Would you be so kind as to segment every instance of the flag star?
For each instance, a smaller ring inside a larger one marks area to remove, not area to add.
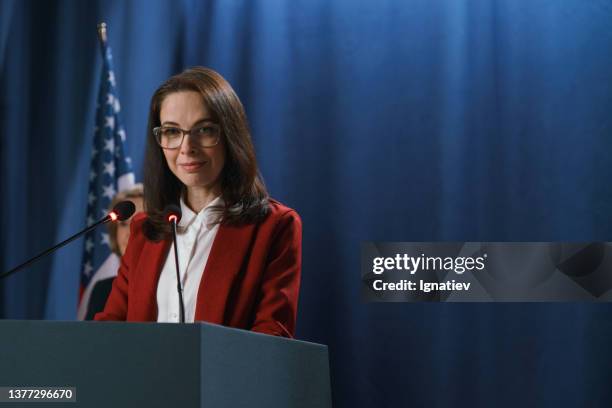
[[[110,93],[108,94],[107,95],[107,99],[106,104],[111,105],[111,107],[114,103],[114,95]]]
[[[119,113],[120,111],[120,104],[118,99],[115,99],[114,102],[113,106],[114,108],[115,113]]]
[[[104,173],[108,173],[111,177],[113,177],[115,172],[115,166],[114,161],[107,162],[109,163],[104,164]]]
[[[105,186],[103,187],[104,193],[103,191],[103,196],[106,197],[108,197],[111,201],[115,194],[115,190],[113,185],[111,184],[107,186]]]
[[[114,87],[116,84],[115,79],[114,72],[110,71],[108,74],[108,80],[111,84]]]
[[[88,278],[93,270],[93,269],[90,262],[86,262],[88,263],[85,263],[83,272]]]
[[[105,140],[105,145],[104,149],[110,151],[108,152],[112,152],[114,149],[114,140],[111,138]]]
[[[88,238],[85,243],[86,249],[87,252],[91,252],[94,246],[93,242],[91,238]]]
[[[112,116],[106,116],[105,119],[105,127],[107,127],[111,129],[111,130],[114,129],[115,125],[115,118]]]
[[[96,156],[98,152],[98,151],[94,146],[92,149],[92,158]]]
[[[120,128],[117,132],[117,133],[120,137],[121,141],[125,142],[126,138],[126,133],[124,129],[122,128]]]
[[[89,205],[91,205],[95,202],[96,198],[95,194],[92,192],[91,191],[88,195],[88,201]]]
[[[131,161],[132,162],[130,157],[125,157],[125,160],[128,165],[131,165]]]
[[[92,225],[95,221],[92,215],[89,215],[87,218],[87,224],[88,226]]]
[[[106,245],[110,247],[110,245],[109,234],[105,233],[102,233],[101,236],[101,244]]]

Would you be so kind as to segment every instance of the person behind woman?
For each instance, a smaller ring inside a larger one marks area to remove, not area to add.
[[[112,286],[119,264],[119,259],[125,252],[129,236],[131,219],[118,222],[112,222],[107,225],[109,233],[110,246],[112,252],[109,258],[95,274],[83,295],[84,309],[79,308],[79,319],[92,320],[97,313],[103,310],[111,290]],[[135,184],[133,187],[127,190],[117,193],[109,205],[109,211],[120,201],[128,200],[134,203],[137,211],[143,211],[143,188],[142,184]]]
[[[229,83],[212,69],[194,67],[170,78],[156,90],[151,100],[144,170],[144,189],[145,213],[136,214],[132,223],[129,243],[104,311],[96,315],[96,320],[179,322],[179,303],[171,228],[164,215],[164,210],[168,204],[178,204],[182,212],[177,235],[180,278],[185,308],[185,322],[204,321],[281,336],[294,336],[301,267],[301,219],[294,210],[269,197],[258,170],[255,154],[243,106]]]

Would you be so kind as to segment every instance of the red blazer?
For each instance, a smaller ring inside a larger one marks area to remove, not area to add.
[[[274,200],[270,200],[270,213],[262,223],[235,227],[220,225],[201,279],[196,300],[195,320],[208,322],[275,335],[292,337],[295,330],[301,267],[301,241],[302,229],[300,217],[296,212]],[[132,221],[129,242],[104,310],[95,316],[95,320],[156,321],[158,313],[156,295],[159,277],[171,245],[171,240],[151,241],[146,238],[142,229],[146,214],[138,213]]]

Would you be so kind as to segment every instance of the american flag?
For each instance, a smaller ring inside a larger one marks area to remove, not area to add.
[[[117,192],[131,188],[134,184],[134,174],[132,170],[131,161],[125,150],[126,132],[119,117],[120,105],[116,87],[116,81],[112,65],[112,56],[110,48],[105,41],[100,41],[103,57],[103,66],[101,74],[96,113],[96,122],[92,152],[87,203],[87,226],[107,215],[110,203]],[[81,320],[85,318],[92,288],[97,281],[117,275],[118,259],[111,251],[108,231],[104,226],[91,231],[85,235],[83,261],[80,284],[80,301],[77,319]]]

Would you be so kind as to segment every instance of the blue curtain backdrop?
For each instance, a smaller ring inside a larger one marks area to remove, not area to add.
[[[298,210],[304,221],[304,262],[297,337],[330,345],[334,402],[336,407],[461,406],[612,406],[612,310],[609,305],[583,304],[363,304],[360,299],[359,253],[361,241],[471,241],[612,240],[612,3],[608,0],[546,0],[274,1],[0,1],[1,266],[4,271],[83,227],[98,75],[101,67],[95,24],[108,22],[128,147],[140,180],[148,103],[153,90],[167,77],[191,65],[206,65],[220,72],[233,84],[249,115],[262,172],[273,197]],[[27,270],[0,283],[0,317],[15,319],[75,319],[82,243],[77,242]]]

